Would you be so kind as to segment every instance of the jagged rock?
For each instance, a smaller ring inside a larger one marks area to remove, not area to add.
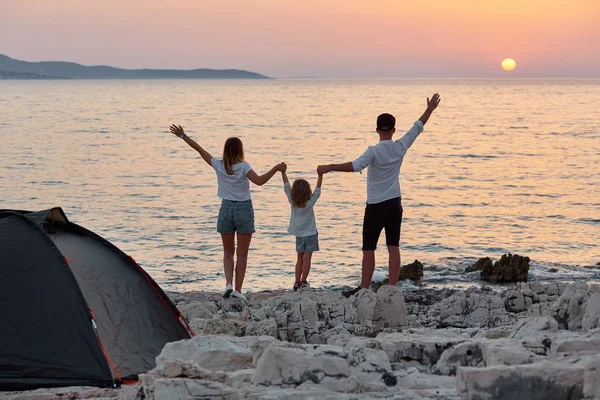
[[[406,280],[419,281],[423,276],[423,264],[416,260],[412,263],[404,266],[400,268],[399,280]]]
[[[270,336],[276,338],[278,326],[276,320],[273,318],[267,318],[260,321],[253,321],[249,322],[246,326],[245,333],[248,336],[264,336],[262,335]]]
[[[375,305],[377,300],[377,295],[373,291],[369,290],[361,290],[354,296],[353,304],[356,311],[356,318],[359,323],[363,325],[368,325],[372,324],[373,317],[375,309]]]
[[[406,323],[406,310],[403,296],[400,290],[396,287],[387,285],[379,289],[376,296],[376,301],[373,313],[373,317],[372,321],[374,326],[382,328],[394,327],[393,328],[404,326]]]
[[[527,310],[526,306],[525,297],[522,291],[516,290],[511,290],[507,292],[505,304],[506,308],[509,312],[518,313],[522,312]]]
[[[481,366],[485,366],[481,344],[479,341],[470,341],[468,342],[464,342],[449,348],[443,352],[439,360],[433,368],[433,373],[443,375],[456,375],[456,368],[460,366],[470,366],[474,367]]]
[[[589,296],[588,287],[585,283],[575,282],[568,286],[565,290],[549,309],[546,315],[553,317],[558,323],[560,329],[577,330],[582,329],[583,316],[585,312],[584,305]]]
[[[486,341],[482,343],[482,349],[483,359],[485,366],[506,365],[515,365],[528,364],[549,359],[548,357],[538,355],[523,346],[523,344],[514,340],[494,340],[492,341]]]
[[[347,377],[351,374],[349,366],[343,358],[330,355],[317,355],[309,353],[303,349],[293,348],[269,347],[264,352],[257,362],[253,383],[268,386],[273,385],[292,384],[297,385],[309,380],[315,383],[320,383],[326,376],[335,377]]]
[[[247,340],[243,338],[211,336],[196,336],[191,339],[168,343],[166,345],[156,359],[157,364],[157,368],[164,368],[164,363],[171,359],[186,360],[193,361],[205,368],[217,371],[234,371],[248,368],[252,366],[252,352],[248,347]]]
[[[197,335],[204,335],[225,334],[235,336],[245,336],[246,322],[230,319],[216,319],[211,317],[210,319],[194,318],[190,321],[190,326]]]
[[[481,271],[485,268],[488,269],[493,267],[492,262],[490,258],[488,257],[484,257],[486,258],[481,258],[475,263],[469,267],[465,268],[465,272],[469,273],[470,272]]]
[[[464,400],[470,400],[487,399],[491,400],[512,399],[544,400],[576,400],[583,399],[583,381],[584,367],[564,363],[542,362],[533,364],[510,366],[495,366],[483,368],[459,367],[457,371],[457,385],[460,396]]]
[[[587,331],[596,328],[600,328],[600,293],[594,293],[587,299],[584,313],[582,319],[582,329]]]
[[[506,254],[501,257],[501,259],[492,265],[486,263],[481,271],[481,279],[493,283],[502,283],[527,282],[530,261],[529,257],[523,257],[518,255]]]
[[[457,345],[467,340],[470,336],[459,334],[446,330],[442,332],[431,330],[417,330],[404,333],[382,333],[378,335],[374,343],[386,352],[391,363],[397,363],[405,361],[415,361],[422,365],[431,366],[437,363],[444,351]]]
[[[509,324],[517,319],[506,312],[503,300],[497,295],[491,294],[460,292],[445,299],[429,308],[427,315],[437,328],[443,328],[447,327],[464,328],[474,327],[481,328],[485,327],[491,328]]]
[[[595,358],[585,361],[581,364],[584,366],[583,385],[583,394],[586,399],[600,399],[600,357],[593,357]]]
[[[535,317],[531,318],[525,318],[520,320],[514,328],[513,331],[509,337],[515,339],[523,339],[529,337],[536,336],[540,332],[556,332],[558,329],[558,323],[553,318],[545,317]]]

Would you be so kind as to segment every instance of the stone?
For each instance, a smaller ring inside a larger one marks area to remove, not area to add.
[[[583,399],[583,380],[584,368],[576,365],[549,362],[512,366],[495,366],[483,368],[459,367],[457,371],[457,388],[462,400],[475,400],[484,399],[488,400],[515,399],[542,400],[578,400]]]
[[[481,343],[477,341],[467,341],[469,342],[464,342],[445,350],[432,370],[434,374],[446,375],[455,375],[457,367],[462,366],[470,366],[474,367],[483,365],[483,355],[481,345]]]
[[[481,271],[481,279],[493,283],[504,283],[527,282],[530,258],[517,255],[513,255],[509,253],[502,256],[500,260],[496,262],[491,266],[487,263]]]
[[[189,399],[212,398],[226,398],[236,394],[236,390],[221,383],[203,380],[179,378],[173,379],[155,379],[153,386],[153,396],[146,398],[159,400],[164,399]]]
[[[167,343],[159,355],[156,359],[157,364],[157,368],[164,368],[164,363],[172,359],[193,361],[204,368],[216,371],[234,371],[248,368],[252,366],[252,353],[245,338],[239,338],[223,336],[196,336],[188,340]]]
[[[356,318],[359,324],[366,325],[371,325],[375,309],[375,305],[377,300],[377,296],[374,291],[368,290],[360,290],[353,298],[353,304],[356,311]]]
[[[465,272],[469,273],[470,272],[481,271],[485,268],[491,268],[493,265],[491,259],[488,257],[484,257],[486,258],[481,258],[475,263],[469,267],[465,268]]]
[[[392,327],[393,328],[404,326],[406,323],[406,309],[403,296],[400,290],[394,286],[387,285],[380,288],[376,295],[376,301],[374,309],[372,322],[375,327],[386,328]]]
[[[343,358],[331,355],[321,354],[315,354],[300,348],[267,347],[257,362],[255,372],[252,383],[267,386],[274,385],[291,384],[298,385],[309,380],[316,384],[320,383],[326,376],[333,377],[347,377],[351,374],[350,369],[347,363]]]
[[[535,354],[523,347],[523,345],[513,340],[496,340],[482,343],[482,353],[485,366],[508,365],[514,365],[529,364],[545,360],[547,358]]]
[[[582,328],[583,317],[585,312],[584,305],[589,296],[588,287],[585,283],[579,282],[575,282],[564,288],[561,295],[548,310],[545,314],[557,320],[560,329],[577,330]],[[559,286],[559,294],[561,289]]]
[[[245,332],[246,322],[230,319],[218,319],[210,317],[210,319],[194,318],[190,321],[190,325],[193,331],[198,335],[220,335],[244,336]]]
[[[416,260],[413,263],[405,265],[406,266],[401,267],[399,275],[399,280],[405,280],[420,281],[423,276],[423,264]]]
[[[555,319],[548,317],[534,317],[532,318],[523,318],[517,323],[509,337],[515,339],[522,339],[536,335],[540,332],[556,332],[558,329],[558,324]]]
[[[260,321],[253,321],[249,322],[246,326],[245,332],[246,336],[271,336],[276,338],[277,334],[278,326],[276,320],[273,318],[267,318]]]
[[[596,328],[600,328],[600,293],[594,293],[586,300],[585,310],[582,317],[582,321],[581,326],[584,331],[590,330]]]
[[[525,297],[521,291],[515,290],[511,290],[507,292],[505,303],[506,308],[509,312],[518,313],[526,311]]]

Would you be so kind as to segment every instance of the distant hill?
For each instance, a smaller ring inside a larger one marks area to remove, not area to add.
[[[232,69],[224,70],[204,69],[182,70],[158,69],[125,69],[107,66],[86,66],[70,62],[28,62],[14,59],[0,53],[0,79],[272,79],[263,75],[248,71]]]

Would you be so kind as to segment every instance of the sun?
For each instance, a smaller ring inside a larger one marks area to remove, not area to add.
[[[516,63],[514,59],[510,58],[507,58],[502,61],[502,68],[506,71],[511,71],[515,69],[516,65]]]

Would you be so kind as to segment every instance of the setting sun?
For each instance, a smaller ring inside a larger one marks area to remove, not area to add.
[[[502,68],[506,71],[510,71],[514,70],[516,66],[516,61],[511,58],[507,58],[502,61]]]

